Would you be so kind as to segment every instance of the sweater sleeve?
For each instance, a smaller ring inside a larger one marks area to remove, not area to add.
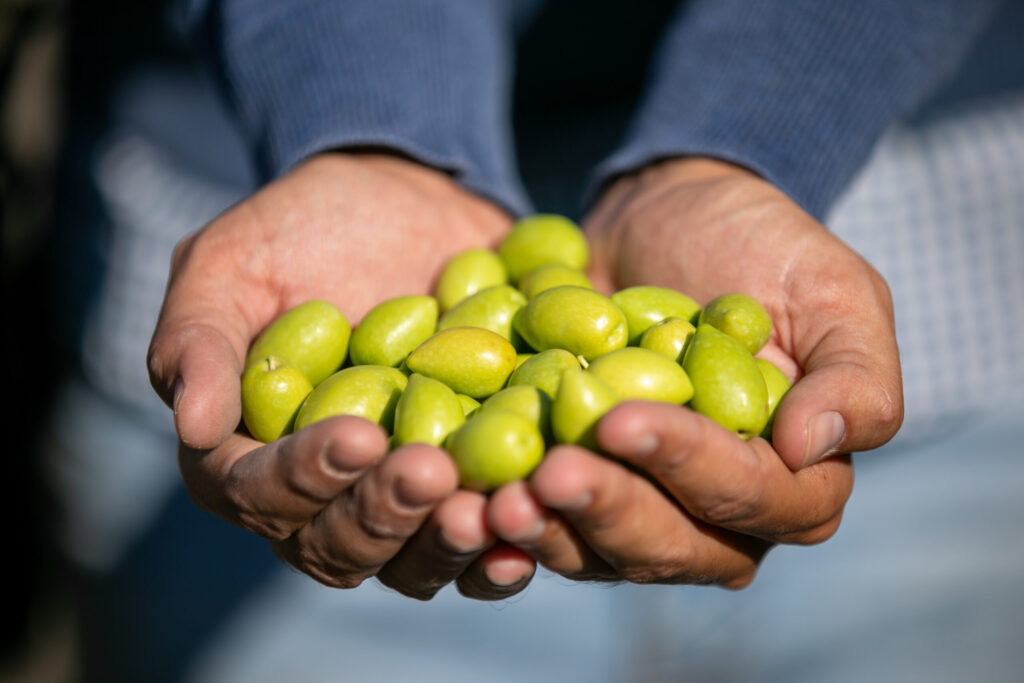
[[[451,174],[460,184],[517,214],[526,211],[529,205],[515,169],[509,110],[514,11],[507,0],[293,0],[188,0],[178,20],[192,34],[225,90],[254,151],[264,179],[279,175],[311,155],[327,150],[356,147],[384,147]]]
[[[621,147],[597,169],[592,187],[660,159],[678,156],[711,156],[743,165],[775,184],[815,217],[821,218],[870,154],[874,144],[889,125],[907,114],[950,75],[994,12],[999,0],[736,0],[697,0],[682,5],[662,41],[648,90]]]

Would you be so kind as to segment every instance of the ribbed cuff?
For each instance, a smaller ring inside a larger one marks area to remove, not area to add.
[[[744,165],[774,184],[820,220],[862,164],[883,132],[948,77],[991,15],[999,0],[901,0],[863,0],[856,2],[836,0],[698,0],[685,6],[664,38],[650,88],[622,147],[597,169],[591,187],[590,197],[610,179],[661,159],[680,156],[709,156]]]
[[[470,2],[454,0],[348,0],[344,2],[223,0],[216,17],[222,71],[243,124],[258,152],[258,161],[267,177],[279,175],[309,156],[326,150],[368,146],[388,147],[451,174],[461,185],[519,215],[530,207],[516,175],[509,122],[511,18],[503,2]]]

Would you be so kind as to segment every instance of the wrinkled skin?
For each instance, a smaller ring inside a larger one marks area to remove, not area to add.
[[[452,580],[469,597],[497,600],[522,590],[534,572],[533,559],[566,576],[581,579],[746,585],[772,543],[817,543],[834,534],[853,483],[848,452],[874,448],[891,438],[902,420],[902,396],[889,293],[878,273],[772,186],[736,166],[700,159],[667,161],[613,183],[585,223],[595,256],[590,278],[602,291],[650,283],[679,289],[703,303],[721,293],[740,290],[763,301],[776,326],[762,354],[799,381],[778,408],[773,443],[758,439],[745,442],[694,412],[671,405],[635,402],[619,405],[602,420],[596,434],[602,449],[630,466],[576,447],[556,447],[528,481],[506,485],[489,498],[456,489],[457,476],[449,458],[433,446],[409,445],[387,454],[386,436],[378,427],[358,418],[335,417],[265,447],[239,432],[239,377],[247,343],[276,315],[308,298],[327,298],[355,322],[374,304],[392,296],[427,292],[446,258],[469,247],[493,246],[510,226],[509,216],[458,188],[444,175],[388,155],[327,154],[314,158],[238,205],[179,246],[150,354],[151,380],[173,411],[182,446],[179,461],[188,492],[199,506],[268,539],[280,557],[326,585],[350,588],[372,575],[406,595],[426,600]],[[837,441],[822,438],[820,414],[842,416]]]
[[[268,445],[261,444],[239,431],[241,366],[251,340],[279,314],[308,299],[329,299],[355,324],[376,303],[395,296],[430,293],[434,278],[450,255],[472,247],[493,247],[511,226],[509,215],[458,187],[448,176],[398,157],[371,153],[328,153],[312,158],[223,214],[179,245],[174,255],[169,286],[149,353],[151,382],[173,411],[180,442],[179,465],[189,494],[198,506],[265,538],[281,558],[322,583],[351,588],[371,576],[405,594],[425,600],[454,579],[463,593],[479,599],[501,599],[522,589],[534,572],[534,560],[496,540],[484,525],[484,496],[456,489],[458,479],[452,460],[440,449],[415,443],[388,453],[386,433],[368,421],[350,417],[331,418]]]
[[[893,436],[903,420],[902,387],[889,289],[876,271],[776,188],[746,170],[723,162],[697,158],[665,161],[612,183],[584,224],[595,255],[590,277],[603,292],[644,283],[675,288],[704,303],[728,291],[748,293],[763,303],[774,321],[773,337],[759,355],[771,360],[797,382],[778,408],[772,444],[758,437],[746,442],[686,407],[632,401],[616,407],[598,424],[597,439],[602,450],[627,465],[574,446],[554,448],[527,482],[512,483],[495,492],[486,510],[490,528],[555,572],[577,579],[669,583],[712,583],[735,589],[749,584],[767,550],[775,543],[809,544],[824,541],[836,531],[854,479],[848,453],[879,447]]]

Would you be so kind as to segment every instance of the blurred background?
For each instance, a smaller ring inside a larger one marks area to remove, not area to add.
[[[73,363],[70,353],[59,348],[54,327],[52,233],[57,153],[63,136],[65,21],[63,3],[55,0],[3,0],[0,4],[0,221],[3,237],[4,355],[7,359],[4,385],[17,394],[5,401],[4,422],[9,441],[4,493],[0,498],[3,520],[7,520],[6,577],[3,583],[3,632],[0,681],[68,681],[73,671],[74,636],[67,596],[60,592],[47,531],[51,503],[41,481],[38,436],[59,379]]]

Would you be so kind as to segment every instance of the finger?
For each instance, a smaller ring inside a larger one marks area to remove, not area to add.
[[[187,490],[197,505],[228,521],[269,539],[283,539],[308,522],[339,494],[354,484],[364,471],[387,452],[387,436],[379,426],[358,417],[340,416],[313,424],[289,436],[267,444],[236,434],[212,451],[196,451],[183,446],[179,453],[179,464]]]
[[[418,530],[437,504],[454,492],[458,482],[458,475],[450,458],[440,449],[421,444],[412,444],[395,450],[324,508],[312,521],[285,540],[271,542],[276,553],[291,564],[320,582],[333,587],[352,588],[378,572]]]
[[[827,313],[793,320],[792,340],[794,355],[805,373],[779,404],[773,428],[773,446],[784,462],[794,470],[813,464],[835,453],[864,451],[883,445],[898,431],[903,419],[902,377],[895,337],[891,298],[884,280],[866,264],[847,265],[846,270],[859,273],[857,296],[849,296],[850,287],[802,287],[800,292],[794,294],[796,305]],[[830,277],[826,268],[821,280]]]
[[[488,548],[494,543],[494,538],[486,525],[484,515],[487,500],[482,494],[460,489],[440,504],[423,527],[378,573],[377,578],[383,584],[407,596],[422,600],[429,600],[441,589],[452,582]]]
[[[534,560],[521,550],[508,544],[499,542],[496,546],[489,549],[460,575],[456,582],[457,590],[465,597],[486,601],[496,601],[511,597],[523,591],[534,577],[536,566]]]
[[[242,361],[238,349],[218,328],[196,323],[178,327],[158,326],[150,347],[149,364],[151,381],[155,389],[173,409],[175,427],[183,444],[192,449],[201,450],[215,448],[235,431],[241,418],[240,379],[242,372]]]
[[[716,583],[733,588],[750,582],[769,544],[759,539],[712,528],[695,520],[647,479],[608,459],[576,447],[559,447],[552,450],[531,477],[530,486],[539,501],[564,517],[589,547],[614,568],[619,577],[637,583]]]
[[[221,443],[236,429],[241,415],[240,382],[243,360],[250,340],[274,316],[277,302],[254,277],[238,264],[238,259],[254,259],[251,250],[232,245],[222,249],[201,233],[183,241],[175,250],[167,292],[149,348],[148,365],[151,383],[157,392],[174,411],[176,428],[182,442],[193,449],[210,449]],[[233,213],[218,220],[239,220]]]
[[[554,572],[575,580],[611,581],[619,579],[614,569],[587,546],[573,528],[560,516],[544,507],[533,494],[526,482],[515,482],[502,487],[492,494],[487,510],[487,523],[497,536],[525,551],[541,565]]]
[[[903,418],[902,389],[898,367],[880,371],[878,363],[865,357],[856,357],[849,360],[829,358],[822,363],[815,363],[806,369],[806,373],[790,390],[779,405],[774,421],[772,442],[778,454],[789,467],[795,470],[812,465],[833,454],[869,450],[886,443],[899,429]]]
[[[607,452],[643,470],[656,481],[693,516],[711,525],[773,541],[790,542],[818,542],[834,532],[841,511],[852,490],[853,474],[848,457],[836,457],[794,473],[781,461],[768,443],[760,438],[744,441],[707,418],[683,407],[651,402],[632,402],[616,407],[604,417],[597,430],[598,441]]]

